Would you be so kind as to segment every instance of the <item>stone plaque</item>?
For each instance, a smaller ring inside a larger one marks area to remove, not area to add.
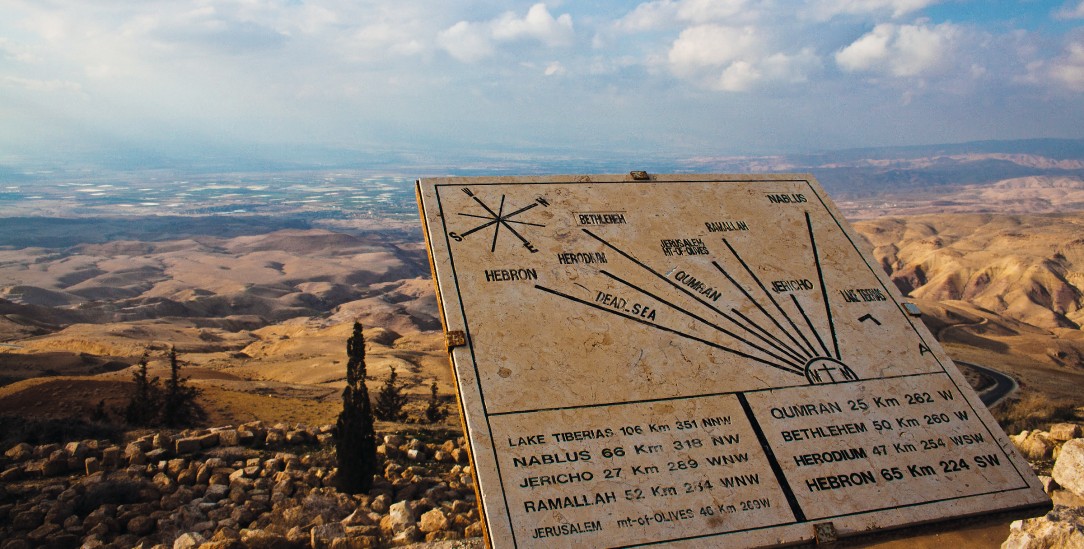
[[[877,530],[1000,511],[1031,511],[1050,505],[1036,478],[922,322],[907,311],[901,297],[812,176],[655,175],[640,176],[445,178],[419,181],[418,192],[445,328],[449,333],[450,351],[488,539],[494,547],[612,547],[644,544],[758,546],[812,541],[820,530],[844,537]]]

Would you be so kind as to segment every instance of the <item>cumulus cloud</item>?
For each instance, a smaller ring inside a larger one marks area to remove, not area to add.
[[[485,58],[492,54],[494,50],[486,28],[482,24],[460,21],[451,27],[439,33],[436,40],[437,44],[456,59],[463,62],[474,62]]]
[[[1053,81],[1072,91],[1079,92],[1084,92],[1084,42],[1079,41],[1069,44],[1064,55],[1054,60],[1051,65],[1049,73]]]
[[[566,45],[571,43],[574,34],[571,16],[567,13],[555,18],[551,15],[545,4],[539,3],[531,7],[525,17],[519,18],[512,12],[507,12],[491,23],[492,37],[497,40],[507,41],[531,38],[550,46]]]
[[[533,40],[550,47],[563,46],[572,43],[574,36],[572,17],[568,14],[562,14],[555,18],[543,2],[532,6],[522,18],[511,12],[507,12],[490,21],[482,22],[460,21],[438,34],[437,44],[455,58],[464,62],[475,62],[495,53],[494,42],[509,42],[523,40]]]
[[[1078,2],[1075,6],[1071,4],[1065,6],[1056,12],[1056,17],[1060,19],[1080,19],[1084,18],[1084,0],[1078,0]]]
[[[810,48],[804,48],[795,54],[773,51],[769,39],[762,30],[752,26],[733,27],[711,24],[693,26],[684,30],[674,42],[668,54],[668,60],[674,73],[681,77],[701,79],[711,88],[723,91],[739,92],[750,90],[761,84],[776,82],[804,82],[811,73],[821,66],[820,57]]]
[[[614,27],[621,31],[636,32],[666,27],[678,23],[688,23],[699,24],[732,21],[737,18],[750,19],[756,11],[747,0],[654,0],[639,4],[630,12],[615,22]]]
[[[838,15],[860,15],[882,13],[891,13],[891,17],[898,18],[939,2],[941,0],[818,0],[812,3],[811,10],[815,17],[819,19],[829,19]]]
[[[939,72],[948,65],[957,40],[961,32],[957,26],[947,23],[933,26],[923,25],[900,25],[889,23],[883,23],[876,26],[873,30],[837,52],[834,57],[837,65],[846,72],[870,72],[902,77],[915,77]]]
[[[741,27],[732,27],[712,24],[694,26],[682,31],[671,47],[668,56],[672,68],[679,74],[687,75],[703,67],[715,67],[728,65],[744,56],[753,54],[764,47],[761,36],[757,29],[751,26]]]

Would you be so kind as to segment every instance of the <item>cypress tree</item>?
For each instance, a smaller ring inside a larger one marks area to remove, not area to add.
[[[199,390],[186,384],[186,379],[181,378],[179,372],[180,368],[175,347],[171,347],[169,355],[171,375],[166,384],[164,399],[162,406],[162,422],[169,426],[175,426],[192,422],[203,414],[194,400],[199,393]]]
[[[402,411],[407,401],[407,396],[402,393],[402,389],[397,382],[397,373],[394,367],[390,367],[389,375],[377,396],[374,412],[377,418],[386,421],[400,421],[404,419],[406,414]]]
[[[438,423],[447,417],[448,413],[444,405],[441,401],[438,395],[438,385],[434,379],[431,386],[431,396],[425,412],[425,418],[431,423]]]
[[[354,321],[353,334],[347,341],[347,385],[343,392],[343,409],[338,417],[335,434],[336,454],[341,488],[348,493],[365,493],[371,488],[373,476],[377,470],[376,441],[371,404],[366,386],[365,346],[361,322]]]
[[[150,425],[157,416],[160,391],[157,377],[151,379],[148,374],[147,353],[144,353],[140,360],[139,364],[133,375],[134,388],[124,412],[125,421],[132,425]]]

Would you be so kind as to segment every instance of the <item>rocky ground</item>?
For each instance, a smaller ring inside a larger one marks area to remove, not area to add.
[[[1055,503],[1053,509],[1043,517],[1015,521],[1011,526],[1010,536],[1002,545],[1002,549],[1031,549],[1084,548],[1084,441],[1082,428],[1079,424],[1063,423],[1052,425],[1048,430],[1025,431],[1009,437],[1037,471],[1045,489]]]
[[[74,548],[113,547],[231,548],[236,547],[356,548],[396,546],[479,537],[482,533],[464,439],[424,440],[433,436],[386,435],[377,451],[385,458],[383,471],[368,494],[350,496],[335,489],[335,468],[331,426],[315,427],[254,424],[195,431],[145,433],[124,446],[96,440],[33,446],[22,442],[6,450],[0,461],[0,547],[7,549],[38,547]],[[459,546],[479,546],[480,539],[468,540]]]
[[[385,435],[378,450],[385,466],[369,494],[349,495],[336,490],[331,426],[271,425],[255,422],[234,427],[140,434],[123,446],[99,439],[33,446],[22,442],[5,450],[0,462],[0,549],[39,547],[72,548],[121,547],[192,549],[259,548],[370,548],[407,546],[422,543],[431,548],[482,547],[482,532],[464,440],[452,432]],[[1009,437],[1034,466],[1055,506],[1046,516],[1014,522],[1003,549],[1084,548],[1084,431],[1079,424],[1063,423]]]

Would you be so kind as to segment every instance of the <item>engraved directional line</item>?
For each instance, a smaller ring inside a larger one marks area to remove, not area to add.
[[[758,298],[740,283],[717,260],[711,263],[789,342],[785,341],[775,334],[771,328],[756,321],[734,307],[730,308],[729,314],[718,308],[602,237],[587,229],[581,229],[584,233],[713,312],[742,331],[737,333],[692,312],[650,291],[606,270],[599,270],[600,273],[697,321],[768,357],[756,357],[757,362],[788,372],[805,376],[813,383],[820,383],[823,376],[817,375],[816,368],[828,368],[826,361],[833,361],[832,366],[847,369],[846,379],[855,378],[853,372],[841,362],[838,341],[824,279],[823,269],[809,212],[805,212],[806,223],[813,259],[821,289],[827,322],[831,335],[831,349],[796,296],[791,292],[790,299],[801,320],[796,321],[772,294],[736,249],[724,238],[723,243],[759,289]],[[549,289],[538,286],[541,290],[626,318],[690,339],[710,344],[710,346],[748,357],[753,355],[698,337]],[[806,334],[806,330],[812,333],[815,345]]]
[[[781,315],[798,335],[806,345],[803,350],[812,352],[812,357],[817,354],[811,343],[790,317],[783,309],[745,261],[724,237],[723,242],[768,299],[775,307]],[[773,315],[769,314],[754,300],[754,302],[776,325],[781,330],[797,345],[801,346],[794,338],[792,334],[782,327],[777,319]],[[717,262],[712,262],[717,268],[727,274]],[[728,275],[726,276],[733,282],[735,281]]]
[[[722,351],[730,353],[794,374],[793,370],[753,355],[727,347],[717,343],[648,321],[642,318],[596,304],[541,285],[534,285],[537,289],[581,304],[608,313],[630,320],[697,342]]]
[[[656,300],[669,306],[674,309],[747,345],[781,362],[789,365],[800,373],[803,373],[803,367],[799,364],[766,350],[738,335],[698,316],[645,289],[635,285],[602,269],[601,273],[613,279]],[[723,316],[732,322],[736,322],[724,314]]]
[[[701,299],[687,289],[674,282],[661,273],[648,266],[630,254],[588,230],[582,229],[584,233],[592,237],[640,267],[689,297],[760,340],[765,341],[761,336],[747,326],[739,322],[729,315]],[[779,356],[737,335],[709,322],[703,321],[708,325],[745,344],[783,363],[794,365],[801,371],[801,366],[797,366],[794,362]],[[646,294],[678,310],[685,312],[684,310],[641,288],[632,285],[620,279],[613,277],[619,281],[625,283]],[[799,363],[804,362],[799,356]],[[604,274],[611,276],[603,270]]]
[[[838,339],[832,315],[830,303],[828,299],[827,290],[824,280],[824,275],[819,255],[810,215],[806,210],[805,216],[812,252],[816,267],[819,281],[822,293],[822,300],[824,304],[827,323],[830,330],[834,347],[836,361],[841,359]]]
[[[813,358],[814,354],[800,344],[762,304],[758,301],[740,284],[716,261],[711,262],[731,283],[735,287],[767,318],[783,333],[788,337],[795,346],[797,346],[800,352],[805,355],[805,359]],[[729,243],[724,239],[724,243],[729,247]],[[736,252],[731,248],[729,249],[737,256]],[[771,299],[770,293],[768,296]],[[741,261],[740,257],[737,258]]]

